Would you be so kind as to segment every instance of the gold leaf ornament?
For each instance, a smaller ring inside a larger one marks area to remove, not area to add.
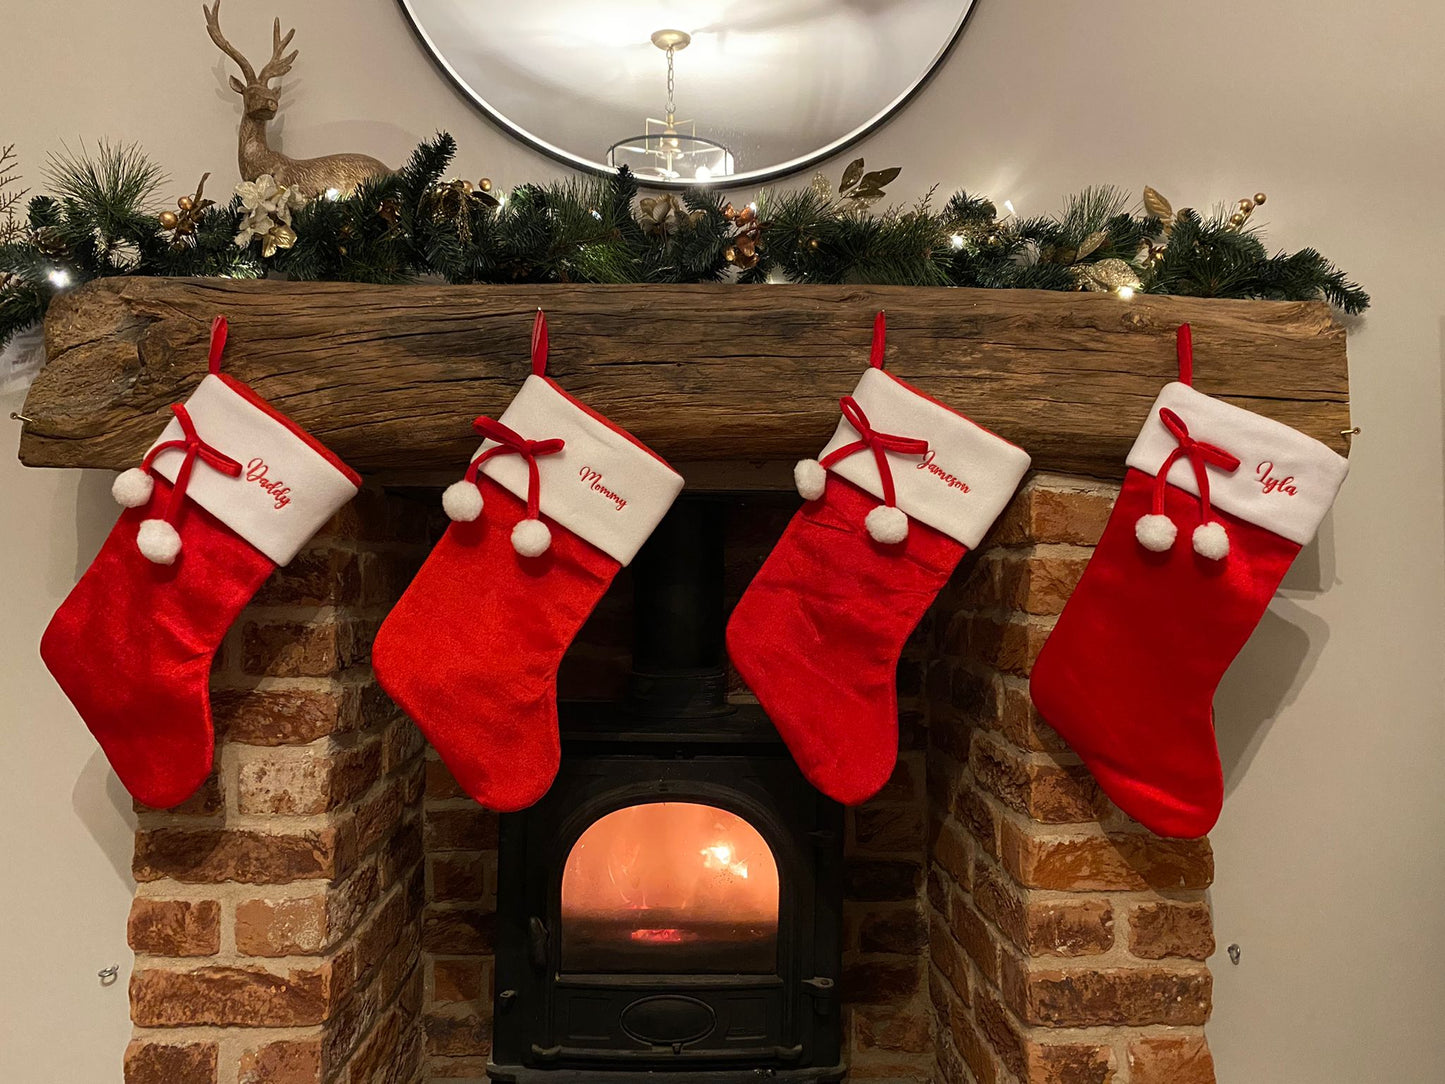
[[[1143,190],[1143,203],[1146,211],[1152,216],[1167,224],[1171,222],[1174,216],[1174,212],[1170,201],[1155,189],[1146,185]]]
[[[1084,259],[1098,249],[1108,238],[1107,231],[1097,230],[1085,237],[1078,247],[1074,257],[1075,261]]]
[[[864,173],[865,160],[861,157],[851,162],[845,169],[840,182],[839,189],[840,193],[844,193],[858,184]]]

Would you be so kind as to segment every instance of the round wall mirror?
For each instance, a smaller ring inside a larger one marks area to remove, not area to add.
[[[863,136],[900,108],[934,70],[962,30],[975,0],[538,0],[530,4],[499,0],[399,0],[420,39],[458,89],[501,126],[533,146],[577,168],[604,172],[626,164],[648,184],[664,187],[756,183],[806,167]]]

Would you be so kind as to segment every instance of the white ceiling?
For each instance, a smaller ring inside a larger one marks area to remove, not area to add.
[[[699,134],[726,141],[737,155],[739,171],[762,169],[805,155],[866,125],[925,75],[964,17],[973,0],[618,0],[609,3],[594,0],[403,0],[423,32],[457,77],[498,112],[542,141],[589,160],[600,161],[608,144],[642,130],[644,116],[661,117],[665,100],[665,56],[649,40],[653,30],[676,27],[693,34],[692,45],[676,54],[676,105],[679,119],[695,119]]]

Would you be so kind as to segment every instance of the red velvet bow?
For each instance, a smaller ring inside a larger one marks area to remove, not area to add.
[[[239,477],[242,472],[241,464],[200,439],[193,421],[184,405],[177,403],[170,406],[183,430],[184,438],[162,442],[150,450],[142,461],[141,469],[150,472],[155,459],[160,453],[170,450],[184,450],[185,457],[176,477],[170,500],[162,519],[174,526],[174,519],[191,477],[195,462],[198,458],[211,468],[231,477]]]
[[[1182,457],[1188,457],[1197,481],[1201,508],[1201,523],[1211,522],[1210,487],[1206,466],[1214,466],[1231,473],[1241,465],[1239,459],[1227,450],[1191,437],[1183,420],[1170,408],[1160,408],[1160,420],[1179,445],[1171,451],[1156,475],[1153,497],[1153,514],[1164,514],[1164,494],[1168,476],[1174,464]]]
[[[859,433],[860,439],[841,447],[824,457],[820,462],[825,469],[865,448],[872,450],[883,487],[885,504],[890,507],[896,506],[896,497],[893,479],[885,453],[889,451],[910,455],[925,455],[929,447],[926,440],[885,433],[873,429],[865,413],[852,396],[844,396],[840,401],[840,408],[845,419]]]
[[[539,517],[540,479],[537,458],[562,451],[566,443],[561,437],[530,441],[497,420],[482,415],[474,420],[473,427],[478,434],[497,442],[496,446],[482,452],[471,461],[465,475],[466,481],[476,484],[479,468],[488,459],[505,454],[518,454],[526,461],[529,476],[527,496],[528,518],[535,519]]]

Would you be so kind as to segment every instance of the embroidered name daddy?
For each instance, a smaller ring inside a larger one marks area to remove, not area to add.
[[[592,491],[613,502],[617,511],[622,511],[628,503],[626,499],[603,484],[603,476],[600,472],[588,466],[583,466],[579,472],[579,480]]]
[[[930,475],[942,482],[949,488],[962,493],[971,492],[968,484],[936,463],[936,453],[935,449],[929,449],[915,468],[927,471]]]
[[[250,460],[247,464],[244,476],[245,480],[258,486],[271,497],[275,510],[283,509],[291,503],[290,496],[291,488],[281,480],[273,480],[268,477],[268,466],[264,460],[258,457]]]

